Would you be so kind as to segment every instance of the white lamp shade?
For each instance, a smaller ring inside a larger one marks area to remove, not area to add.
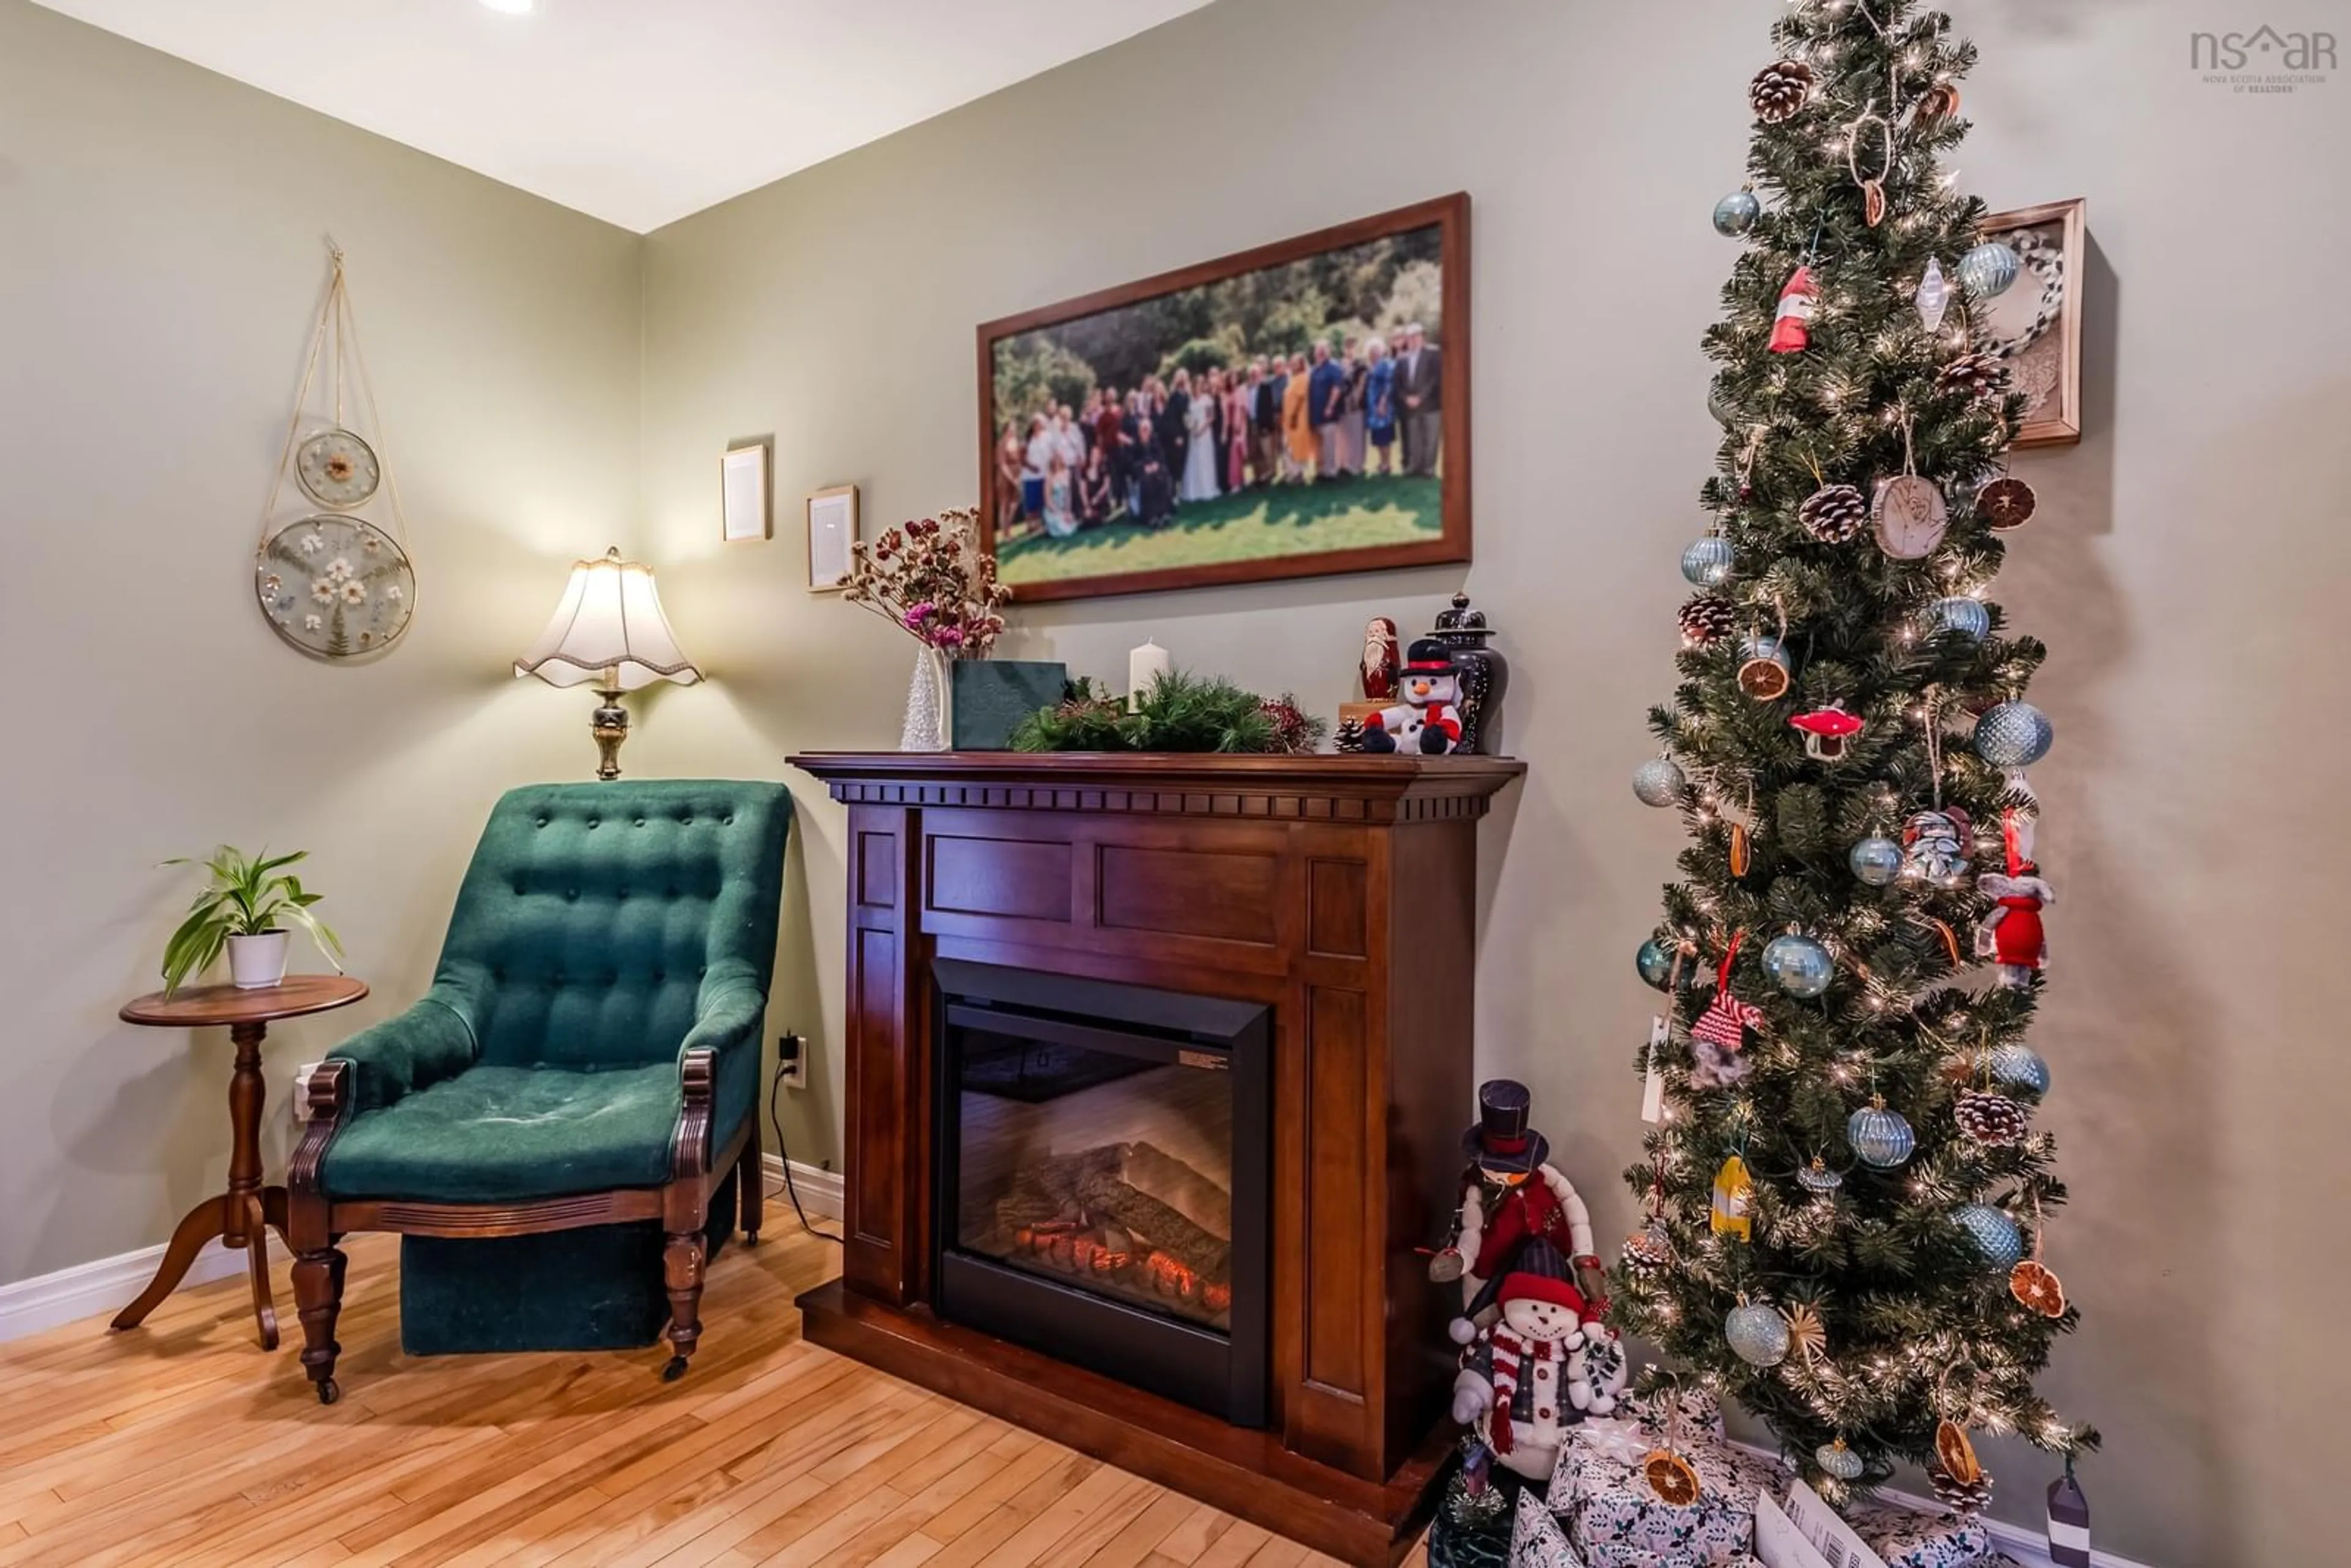
[[[594,683],[630,692],[664,678],[681,684],[696,684],[703,676],[679,648],[658,600],[653,570],[640,563],[622,560],[616,547],[601,559],[575,561],[564,595],[545,629],[514,667],[517,677],[532,674],[559,687]]]

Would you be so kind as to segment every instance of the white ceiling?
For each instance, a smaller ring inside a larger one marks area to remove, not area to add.
[[[649,230],[1122,39],[1205,4],[1207,0],[538,0],[532,15],[503,15],[477,0],[39,0],[60,12],[634,231]]]

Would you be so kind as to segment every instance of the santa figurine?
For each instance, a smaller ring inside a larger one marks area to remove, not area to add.
[[[1594,1396],[1583,1362],[1590,1336],[1600,1332],[1593,1310],[1573,1279],[1568,1260],[1549,1241],[1537,1238],[1526,1242],[1483,1293],[1499,1310],[1499,1321],[1480,1332],[1463,1353],[1450,1410],[1456,1420],[1477,1432],[1499,1463],[1518,1475],[1543,1484],[1554,1472],[1567,1429],[1584,1420]]]
[[[1819,308],[1819,290],[1807,266],[1799,266],[1781,293],[1768,350],[1773,353],[1792,353],[1804,351],[1810,345],[1810,327]]]
[[[1386,701],[1395,695],[1402,661],[1396,622],[1388,617],[1374,617],[1367,622],[1364,636],[1364,649],[1359,670],[1364,698],[1374,701]]]
[[[1403,703],[1373,714],[1364,723],[1363,749],[1368,753],[1387,754],[1408,752],[1425,755],[1447,755],[1457,749],[1462,735],[1459,671],[1447,644],[1430,638],[1415,641],[1396,685]]]
[[[2007,874],[1988,873],[1978,878],[1978,889],[1996,900],[1996,907],[1986,915],[1976,930],[1977,956],[1996,961],[2000,982],[2017,988],[2028,988],[2046,963],[2046,944],[2041,911],[2055,901],[2053,891],[2041,876],[2032,855],[2032,821],[2011,810],[2004,820]]]

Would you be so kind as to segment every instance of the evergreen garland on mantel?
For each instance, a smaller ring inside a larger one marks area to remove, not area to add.
[[[1635,781],[1644,800],[1679,809],[1692,835],[1642,968],[1672,994],[1672,1038],[1641,1061],[1662,1075],[1666,1109],[1627,1178],[1650,1218],[1617,1270],[1614,1318],[1675,1364],[1650,1384],[1691,1382],[1733,1398],[1768,1422],[1809,1483],[1837,1503],[1889,1478],[1897,1460],[1929,1466],[1947,1501],[1972,1512],[1989,1493],[1966,1434],[2015,1434],[2068,1458],[2097,1437],[2064,1422],[2033,1388],[2056,1335],[2077,1323],[2041,1260],[2041,1227],[2064,1200],[2050,1136],[2024,1124],[2048,1080],[2023,1041],[2043,986],[2037,963],[1977,970],[1970,940],[1996,907],[1980,873],[2046,890],[2028,861],[2035,806],[2019,768],[2047,746],[2046,722],[2020,700],[2046,651],[1982,601],[2004,553],[1978,491],[1999,476],[2024,402],[2010,394],[1996,346],[1971,335],[1966,276],[1991,293],[1999,269],[1959,265],[1979,244],[1985,204],[1957,193],[1937,162],[1965,136],[1956,85],[1977,57],[1943,14],[1897,0],[1799,0],[1772,29],[1780,61],[1756,80],[1750,193],[1727,199],[1717,225],[1746,243],[1707,341],[1726,439],[1701,502],[1717,523],[1684,560],[1699,597],[1684,611],[1678,689],[1650,718],[1665,752]],[[1966,863],[1938,862],[1929,811],[1946,812]],[[1879,488],[1907,475],[1932,484],[1949,510],[1940,517],[1916,486]]]

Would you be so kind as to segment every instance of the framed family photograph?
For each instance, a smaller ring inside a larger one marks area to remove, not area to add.
[[[2023,267],[2016,284],[1988,303],[1980,327],[2010,366],[2015,388],[2029,398],[2030,408],[2013,444],[2022,447],[2071,444],[2081,441],[2082,293],[2085,279],[2086,202],[2073,199],[1992,215],[1982,225],[1985,239],[2004,241],[2017,252]]]
[[[1458,193],[985,324],[978,330],[982,541],[1022,602],[1468,561],[1470,558],[1468,196]]]

